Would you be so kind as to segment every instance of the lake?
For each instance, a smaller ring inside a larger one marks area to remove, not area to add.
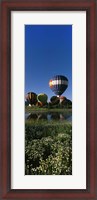
[[[43,120],[51,121],[52,120],[58,120],[62,121],[63,120],[71,122],[72,120],[72,113],[57,112],[53,112],[49,111],[51,112],[39,112],[25,113],[25,119],[28,120],[37,120],[37,121],[42,119]]]

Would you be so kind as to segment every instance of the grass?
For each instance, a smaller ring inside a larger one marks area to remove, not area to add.
[[[43,107],[31,106],[32,107],[26,106],[25,107],[25,112],[67,112],[65,113],[70,112],[72,112],[72,109],[70,108],[57,108],[55,107],[51,108],[45,107],[47,108]]]

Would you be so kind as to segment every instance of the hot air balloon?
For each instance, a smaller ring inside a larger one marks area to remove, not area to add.
[[[68,80],[65,76],[61,75],[57,75],[55,76],[49,81],[49,85],[51,89],[56,95],[61,96],[59,95],[63,94],[63,92],[67,89],[68,85]]]
[[[43,103],[39,101],[36,103],[37,108],[38,107],[42,107],[43,105]]]
[[[30,105],[34,104],[35,105],[37,101],[37,94],[33,92],[28,92],[30,93],[27,93],[26,97],[25,97],[27,101],[27,103],[28,101]]]
[[[52,104],[52,105],[56,105],[59,104],[59,100],[60,102],[59,97],[55,96],[52,96],[50,100]]]
[[[65,104],[66,98],[67,97],[61,96],[60,97],[60,104],[63,105]]]
[[[46,94],[42,93],[40,94],[38,94],[37,98],[38,102],[41,102],[44,106],[47,102],[48,96]]]

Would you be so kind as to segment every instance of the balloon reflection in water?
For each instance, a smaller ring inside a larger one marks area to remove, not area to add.
[[[68,120],[71,116],[71,114],[67,114],[56,112],[47,112],[45,113],[31,113],[27,118],[27,120],[38,120],[36,121],[41,120],[49,120],[47,121],[52,120]]]

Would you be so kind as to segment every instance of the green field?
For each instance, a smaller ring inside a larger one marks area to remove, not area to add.
[[[71,175],[72,173],[72,123],[70,122],[54,120],[49,121],[45,120],[42,119],[38,121],[34,120],[30,119],[32,120],[25,120],[25,174],[28,175]],[[27,107],[26,112],[34,112],[36,111],[32,109],[34,108],[28,108]],[[70,111],[64,110],[66,111],[57,109],[59,110],[57,111],[66,112],[72,112],[69,110]],[[43,108],[42,108],[41,112],[47,112],[47,109],[43,110]],[[39,112],[40,110],[41,109],[36,110]]]

